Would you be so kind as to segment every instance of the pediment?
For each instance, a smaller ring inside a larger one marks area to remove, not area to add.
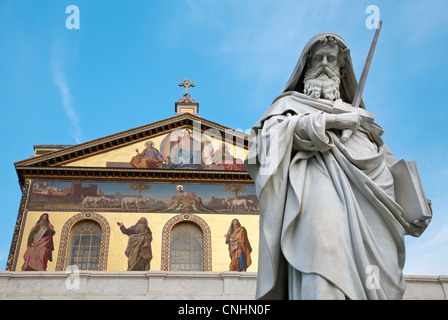
[[[110,168],[126,170],[131,169],[185,169],[208,170],[235,170],[245,171],[238,166],[247,155],[248,145],[248,136],[243,133],[207,120],[195,115],[187,113],[143,126],[77,145],[69,146],[57,151],[37,156],[15,163],[16,169],[25,167],[40,168]],[[194,157],[193,165],[188,167],[188,156]],[[182,146],[185,150],[189,147],[190,153],[182,151]],[[190,146],[186,141],[189,134]],[[219,158],[223,159],[221,163],[216,163]],[[235,158],[233,167],[230,159]],[[157,162],[157,155],[163,156]]]

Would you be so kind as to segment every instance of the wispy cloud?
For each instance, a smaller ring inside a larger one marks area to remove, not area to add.
[[[67,116],[72,126],[73,131],[72,135],[75,140],[77,144],[81,143],[81,130],[79,122],[79,118],[76,112],[73,104],[73,100],[63,69],[62,59],[55,48],[57,48],[53,47],[51,62],[51,66],[53,75],[53,79],[55,83],[59,89],[61,95],[62,101],[62,105]]]

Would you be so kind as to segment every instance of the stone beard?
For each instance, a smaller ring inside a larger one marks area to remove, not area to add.
[[[335,68],[332,68],[328,66],[321,66],[314,68],[307,64],[307,68],[305,73],[304,84],[304,93],[309,96],[316,99],[321,98],[325,99],[332,100],[340,99],[340,94],[339,90],[340,82],[340,76],[339,67]]]
[[[303,93],[315,99],[321,98],[333,101],[341,98],[340,91],[342,65],[344,65],[344,58],[349,51],[341,49],[334,37],[325,37],[317,42],[308,53],[308,58],[306,63],[303,83],[304,87]]]

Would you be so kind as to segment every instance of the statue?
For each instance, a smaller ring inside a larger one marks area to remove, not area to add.
[[[398,203],[396,193],[411,188],[393,176],[393,169],[397,162],[382,138],[383,130],[369,115],[363,102],[359,102],[359,112],[350,112],[357,85],[348,48],[344,40],[335,33],[319,33],[308,42],[283,92],[253,127],[251,135],[251,147],[245,162],[246,169],[255,182],[260,210],[260,229],[258,275],[256,299],[401,299],[405,289],[403,270],[405,258],[404,235],[419,236],[430,222],[431,214],[425,198],[422,206],[424,213],[416,218]],[[352,130],[352,136],[342,142],[342,132]],[[423,190],[417,186],[415,190],[421,194]]]

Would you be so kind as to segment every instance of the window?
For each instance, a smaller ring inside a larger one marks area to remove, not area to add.
[[[182,222],[175,225],[172,229],[170,235],[170,271],[203,271],[203,235],[201,229],[196,224],[189,222]]]
[[[90,220],[84,220],[86,221],[81,221],[75,224],[72,229],[70,235],[69,252],[68,250],[67,266],[72,265],[76,265],[81,270],[98,270],[102,230],[99,224]]]
[[[180,245],[180,240],[175,240],[180,238],[179,228],[185,223],[187,227],[189,222],[191,224],[196,228],[196,233],[202,237],[198,246],[202,248],[202,250],[195,250],[195,253],[201,252],[202,265],[199,260],[196,264],[196,268],[202,271],[212,271],[211,231],[207,223],[201,218],[193,214],[182,214],[182,213],[173,217],[167,221],[163,228],[162,233],[161,269],[162,271],[177,270],[181,270],[180,255],[181,250]],[[174,242],[179,241],[179,244],[170,245],[172,240]],[[171,258],[171,249],[173,249],[172,254]]]

